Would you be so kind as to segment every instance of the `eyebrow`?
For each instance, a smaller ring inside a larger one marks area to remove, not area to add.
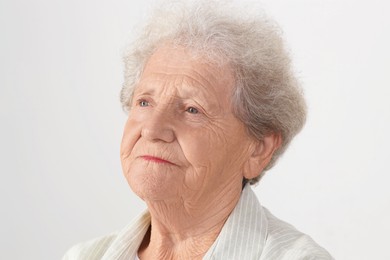
[[[167,84],[173,84],[176,89],[178,90],[177,93],[178,98],[183,99],[190,99],[194,100],[197,104],[205,108],[213,114],[220,109],[220,102],[215,102],[214,98],[216,98],[218,93],[216,93],[211,88],[210,91],[214,94],[211,96],[203,90],[208,88],[202,84],[198,81],[190,78],[185,75],[176,79],[172,81]],[[162,85],[169,80],[165,77],[157,78],[152,77],[141,80],[134,90],[134,95],[161,95],[161,93],[158,89]]]

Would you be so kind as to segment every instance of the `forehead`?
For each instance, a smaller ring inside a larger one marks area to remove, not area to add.
[[[162,84],[172,89],[172,87],[176,89],[180,87],[182,91],[186,92],[201,93],[208,95],[213,95],[222,99],[229,99],[233,89],[234,81],[234,77],[231,68],[227,65],[223,65],[219,66],[214,63],[210,62],[203,58],[198,56],[195,57],[190,51],[182,47],[171,47],[168,46],[157,49],[149,59],[142,74],[139,87],[144,88],[156,88]]]

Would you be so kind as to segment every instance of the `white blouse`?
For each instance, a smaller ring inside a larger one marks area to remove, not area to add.
[[[244,188],[238,203],[227,220],[216,240],[202,259],[207,260],[218,259],[225,260],[232,259],[280,260],[294,259],[315,260],[326,260],[333,259],[329,253],[317,244],[308,236],[298,231],[292,226],[276,218],[265,208],[261,206],[256,196],[248,183]],[[150,225],[150,215],[147,210],[121,231],[116,233],[79,244],[71,248],[62,259],[65,260],[101,260],[121,260],[134,259],[138,260],[137,252],[142,240]]]

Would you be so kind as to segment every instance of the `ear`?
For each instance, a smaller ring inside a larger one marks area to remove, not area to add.
[[[257,177],[264,169],[270,162],[275,151],[280,147],[282,142],[282,138],[280,134],[272,134],[265,136],[262,140],[258,141],[253,141],[251,148],[251,153],[248,160],[245,165],[244,176],[247,179],[251,179]]]

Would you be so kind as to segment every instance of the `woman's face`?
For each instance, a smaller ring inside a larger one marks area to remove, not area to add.
[[[195,199],[210,199],[214,196],[220,195],[232,188],[240,190],[243,176],[243,167],[249,156],[249,146],[251,141],[242,122],[233,115],[230,96],[232,92],[234,81],[233,75],[227,66],[219,68],[203,63],[201,59],[193,59],[185,49],[174,49],[166,47],[157,50],[149,60],[134,93],[131,110],[125,128],[121,148],[121,161],[124,174],[133,191],[144,200],[154,201],[158,200]]]

